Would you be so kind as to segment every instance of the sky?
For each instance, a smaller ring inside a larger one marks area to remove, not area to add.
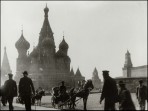
[[[79,67],[81,74],[88,79],[92,78],[92,73],[95,67],[97,68],[99,77],[102,79],[102,70],[109,70],[112,77],[117,77],[122,76],[122,67],[124,66],[125,58],[125,54],[128,49],[131,54],[131,59],[134,67],[148,64],[147,63],[147,1],[1,1],[1,61],[3,58],[4,50],[4,46],[7,46],[7,51],[8,57],[13,74],[15,74],[16,70],[16,59],[18,55],[15,45],[16,41],[20,38],[21,34],[22,26],[23,24],[23,33],[26,40],[30,43],[30,47],[29,52],[31,52],[34,45],[36,46],[38,42],[39,37],[39,33],[41,29],[44,19],[44,10],[46,3],[49,9],[48,18],[53,32],[57,51],[60,43],[63,38],[63,33],[64,31],[65,40],[69,45],[68,54],[71,59],[71,65],[76,73],[77,68]]]

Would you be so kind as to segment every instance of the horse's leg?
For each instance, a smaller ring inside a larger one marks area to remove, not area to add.
[[[41,98],[39,101],[39,106],[41,106]]]
[[[87,104],[87,98],[83,98],[84,108],[84,110],[87,110],[86,106]]]

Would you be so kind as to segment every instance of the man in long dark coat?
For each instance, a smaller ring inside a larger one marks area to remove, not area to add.
[[[134,104],[132,100],[131,95],[129,91],[126,87],[124,82],[123,81],[119,81],[119,88],[120,86],[119,95],[119,99],[118,97],[119,105],[119,110],[136,110]]]
[[[105,99],[105,103],[104,110],[115,110],[115,104],[117,101],[118,95],[118,91],[116,83],[114,79],[109,76],[109,71],[105,71],[107,70],[103,71],[104,84],[103,87],[101,96],[100,100],[100,104],[103,102],[101,101]]]
[[[4,93],[5,97],[9,104],[9,110],[13,110],[14,109],[13,106],[13,98],[17,96],[17,87],[16,82],[12,79],[13,75],[14,74],[9,73],[8,76],[9,76],[9,80],[5,81],[4,86]]]
[[[31,110],[31,101],[32,91],[35,96],[35,92],[32,80],[28,77],[26,76],[28,76],[28,72],[26,71],[23,72],[24,77],[20,79],[19,86],[19,95],[23,100],[24,101],[26,110]]]
[[[4,89],[4,85],[2,85],[1,88],[1,101],[4,107],[5,106],[6,106],[7,101],[5,95]]]
[[[140,80],[139,82],[139,86],[137,87],[136,94],[137,98],[139,102],[140,108],[140,110],[145,110],[145,106],[147,98],[147,92],[148,90],[146,86],[144,85],[143,84],[143,80]]]

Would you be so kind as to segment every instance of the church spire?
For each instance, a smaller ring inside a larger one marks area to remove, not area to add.
[[[4,47],[4,55],[2,63],[2,69],[6,69],[8,72],[12,72],[11,71],[8,58],[7,54],[6,47]]]
[[[45,12],[43,25],[40,32],[39,43],[40,45],[42,43],[43,39],[47,37],[48,34],[48,37],[53,39],[54,41],[53,33],[48,20],[48,16],[49,8],[47,7],[47,3],[46,6],[44,9],[44,14]]]
[[[7,54],[6,47],[4,47],[4,54],[2,63],[1,72],[1,78],[3,81],[7,79],[6,78],[5,75],[12,72],[10,66]]]

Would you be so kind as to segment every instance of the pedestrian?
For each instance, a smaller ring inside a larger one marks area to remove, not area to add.
[[[147,99],[147,87],[143,84],[143,80],[140,80],[139,82],[139,86],[137,86],[136,95],[140,106],[140,110],[145,110],[145,106],[146,102],[145,102]]]
[[[4,107],[5,105],[6,107],[7,101],[5,95],[4,89],[4,85],[2,85],[1,88],[1,101]]]
[[[19,86],[19,95],[22,99],[24,102],[26,110],[31,110],[31,104],[32,92],[35,96],[35,92],[32,80],[28,77],[28,72],[26,71],[24,71],[23,74],[24,77],[20,79]]]
[[[104,110],[115,110],[115,104],[117,101],[118,95],[118,91],[116,83],[114,79],[109,76],[109,71],[106,70],[101,72],[103,72],[104,83],[101,96],[100,99],[100,105],[105,98],[105,101]]]
[[[118,97],[119,105],[119,110],[136,110],[134,104],[132,100],[131,95],[129,91],[126,87],[125,83],[123,81],[119,81],[119,83],[118,83],[120,88],[119,91],[119,99]]]
[[[5,94],[4,95],[7,102],[8,100],[9,106],[9,110],[13,110],[14,109],[13,104],[13,98],[17,96],[17,87],[16,82],[12,79],[13,75],[14,74],[9,73],[8,76],[9,76],[9,80],[6,80],[4,84],[4,92]]]

